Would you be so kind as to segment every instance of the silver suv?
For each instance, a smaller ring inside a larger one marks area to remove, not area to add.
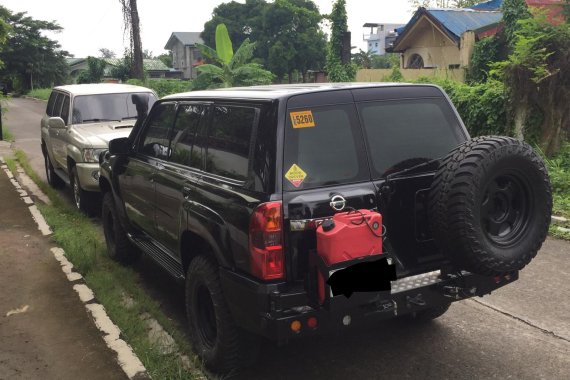
[[[144,87],[120,84],[82,84],[55,87],[50,95],[45,114],[41,121],[41,141],[45,164],[46,176],[50,185],[55,188],[62,187],[65,183],[71,186],[76,206],[80,209],[89,213],[95,210],[99,189],[99,154],[107,149],[109,141],[115,138],[128,136],[137,119],[137,109],[133,95],[145,99],[149,109],[157,98],[153,91]]]

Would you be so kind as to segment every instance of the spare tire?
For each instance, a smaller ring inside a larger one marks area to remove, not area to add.
[[[429,202],[430,225],[436,244],[442,251],[458,268],[485,275],[497,275],[522,269],[534,258],[547,236],[552,207],[552,198],[549,177],[543,160],[528,144],[512,138],[490,136],[475,138],[464,143],[452,151],[442,162],[436,173],[430,189]]]

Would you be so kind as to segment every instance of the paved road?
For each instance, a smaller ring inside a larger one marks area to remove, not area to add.
[[[394,378],[425,379],[566,379],[570,377],[570,243],[549,238],[535,260],[521,272],[520,280],[482,299],[469,300],[454,304],[448,313],[434,323],[414,326],[393,321],[366,327],[332,336],[295,342],[280,348],[265,343],[258,365],[237,376],[244,379],[289,378],[332,379],[341,378],[390,379]],[[173,292],[174,284],[145,259],[137,267],[144,279],[143,284],[150,294],[161,300],[165,312],[182,326],[185,322],[181,303],[183,292],[178,288]],[[11,101],[13,120],[26,118],[21,112],[33,114],[39,109],[35,101],[20,99]],[[26,135],[25,129],[29,128],[39,135],[39,117],[35,123],[10,129],[16,137]],[[30,145],[36,152],[26,150],[29,156],[39,153],[39,143]],[[43,163],[38,170],[43,170]]]

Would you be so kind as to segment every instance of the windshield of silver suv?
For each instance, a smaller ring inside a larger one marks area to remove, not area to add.
[[[72,118],[72,123],[77,124],[98,122],[105,121],[121,121],[129,119],[135,120],[137,117],[137,112],[135,104],[133,104],[131,97],[134,93],[118,93],[116,94],[109,94],[87,95],[76,96],[74,100]],[[145,93],[149,95],[149,109],[156,100],[153,94]]]

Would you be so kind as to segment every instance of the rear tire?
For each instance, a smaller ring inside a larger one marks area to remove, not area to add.
[[[100,203],[100,194],[96,192],[92,192],[84,190],[81,187],[80,181],[78,176],[76,167],[75,166],[71,169],[70,176],[70,182],[73,199],[75,206],[80,210],[86,213],[87,215],[92,216],[96,215],[99,208],[98,206]]]
[[[549,178],[544,162],[528,144],[511,137],[477,137],[461,145],[449,154],[443,161],[435,175],[430,191],[429,206],[432,232],[436,243],[443,253],[461,269],[484,275],[498,275],[522,269],[534,258],[546,238],[551,217],[552,199]]]
[[[235,323],[223,295],[219,278],[218,266],[211,260],[204,256],[198,256],[192,260],[187,271],[186,284],[186,307],[190,333],[190,341],[195,352],[204,362],[207,368],[216,373],[225,374],[251,364],[255,361],[258,352],[259,342],[254,336],[240,329]]]
[[[63,187],[65,183],[55,172],[55,170],[52,164],[48,154],[45,151],[44,156],[45,170],[47,181],[50,186],[55,189],[59,189]]]
[[[113,196],[111,192],[106,192],[103,197],[102,209],[101,214],[104,234],[105,238],[109,257],[114,260],[125,264],[129,264],[137,260],[141,253],[132,244],[128,238],[126,233],[121,224],[116,211],[116,208]]]

